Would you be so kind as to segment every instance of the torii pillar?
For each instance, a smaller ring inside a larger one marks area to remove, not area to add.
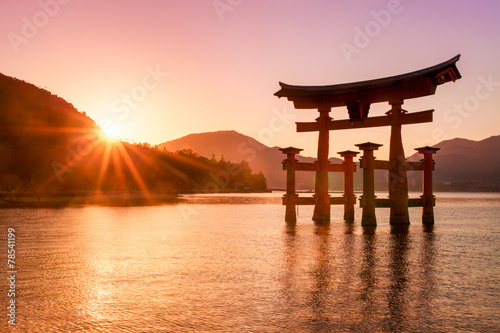
[[[315,179],[315,192],[314,196],[315,200],[314,214],[312,219],[317,222],[326,222],[330,220],[330,197],[328,193],[328,168],[329,160],[328,162],[329,146],[329,132],[328,123],[332,120],[329,116],[330,108],[318,108],[320,115],[316,120],[319,127],[318,152],[318,159],[317,157],[318,168]]]
[[[296,205],[298,196],[295,188],[296,176],[295,178],[296,164],[297,160],[296,160],[295,156],[300,153],[303,149],[296,148],[292,147],[285,148],[279,149],[282,153],[287,155],[287,180],[286,193],[283,199],[286,206],[285,215],[285,222],[296,222]]]
[[[389,158],[390,162],[389,175],[389,197],[391,202],[390,213],[390,225],[410,225],[408,209],[408,188],[406,164],[406,160],[403,147],[401,131],[402,127],[401,116],[406,112],[401,109],[404,100],[392,100],[388,102],[393,106],[388,113],[391,118],[391,128],[390,147]]]
[[[344,196],[345,200],[344,209],[344,220],[349,221],[353,221],[355,216],[354,208],[356,200],[356,196],[354,194],[353,175],[355,168],[353,158],[360,152],[348,151],[337,152],[344,158]]]
[[[433,210],[434,202],[435,198],[433,194],[433,187],[432,175],[434,164],[432,157],[440,148],[434,148],[426,146],[427,147],[416,148],[417,152],[424,155],[423,161],[424,165],[423,176],[423,195],[421,196],[423,204],[423,208],[422,219],[423,224],[434,224],[434,215]]]
[[[377,149],[383,145],[369,142],[355,145],[364,152],[360,162],[363,164],[363,194],[361,198],[362,214],[362,225],[372,227],[376,226],[376,218],[375,211],[376,201],[374,180],[375,160],[373,151]]]

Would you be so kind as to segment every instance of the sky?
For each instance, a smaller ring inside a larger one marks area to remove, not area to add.
[[[303,155],[316,156],[317,133],[296,133],[295,121],[313,121],[318,115],[317,110],[295,110],[291,102],[273,95],[279,88],[279,82],[301,85],[337,84],[397,75],[428,67],[462,54],[457,66],[463,78],[437,87],[436,95],[405,101],[403,108],[409,112],[435,109],[433,123],[404,125],[403,138],[406,155],[411,155],[415,148],[458,137],[480,140],[500,133],[500,0],[434,0],[344,1],[322,0],[141,0],[43,0],[33,1],[4,1],[0,16],[0,72],[32,83],[62,97],[87,114],[108,131],[128,141],[157,144],[189,134],[222,130],[234,130],[252,137],[269,146],[304,148]],[[354,145],[368,141],[383,144],[377,158],[388,158],[390,127],[330,131],[330,157],[343,150],[358,150]],[[382,115],[391,108],[385,103],[371,105],[370,116]],[[330,116],[335,119],[347,119],[347,108],[333,108]]]

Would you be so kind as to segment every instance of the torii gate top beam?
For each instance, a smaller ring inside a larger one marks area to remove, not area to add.
[[[279,97],[285,97],[294,103],[296,109],[320,109],[344,106],[348,107],[350,119],[354,121],[367,117],[370,104],[374,103],[422,97],[434,94],[437,86],[444,83],[460,79],[461,75],[456,66],[456,62],[460,59],[460,54],[449,60],[431,67],[400,75],[378,79],[326,86],[305,86],[291,85],[280,82],[281,89],[274,94]]]

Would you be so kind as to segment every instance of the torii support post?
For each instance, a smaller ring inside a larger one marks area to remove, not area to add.
[[[421,196],[423,204],[423,208],[422,219],[423,224],[434,224],[434,215],[433,210],[434,202],[435,198],[433,194],[433,187],[432,174],[434,166],[434,162],[431,156],[436,153],[440,148],[427,147],[416,148],[417,152],[424,155],[423,161],[424,165],[423,176],[423,195]]]
[[[297,196],[295,186],[295,181],[296,161],[295,156],[300,153],[303,149],[291,147],[279,149],[283,152],[282,153],[287,155],[287,182],[286,193],[284,196],[284,201],[286,206],[285,215],[285,222],[296,222],[296,210]]]
[[[318,110],[320,114],[319,118],[316,119],[319,127],[318,152],[318,159],[317,157],[318,168],[315,179],[315,192],[314,196],[315,200],[314,214],[312,219],[317,222],[325,222],[330,220],[330,198],[328,192],[328,167],[329,163],[328,159],[329,149],[329,134],[328,123],[332,120],[329,116],[330,108],[320,108]]]
[[[383,145],[369,142],[361,144],[356,144],[359,149],[363,151],[362,161],[363,167],[363,194],[361,198],[362,214],[362,226],[376,226],[375,203],[376,196],[375,195],[374,177],[375,163],[375,158],[373,152]]]
[[[390,213],[390,224],[397,226],[407,225],[410,224],[408,210],[408,188],[406,164],[402,140],[401,129],[402,125],[401,120],[401,116],[406,112],[401,109],[402,100],[393,100],[389,102],[392,107],[389,113],[391,117],[391,128],[390,147],[389,158],[390,162],[389,177],[389,197],[391,202]]]
[[[344,220],[349,221],[353,221],[355,215],[354,208],[356,200],[356,196],[354,194],[353,178],[353,174],[355,170],[353,159],[360,152],[348,151],[337,152],[344,158],[344,195],[345,199],[344,210]]]

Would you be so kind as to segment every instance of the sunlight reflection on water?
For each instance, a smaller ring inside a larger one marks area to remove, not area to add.
[[[500,326],[500,308],[498,303],[500,267],[500,198],[445,198],[436,208],[436,225],[432,231],[424,230],[420,223],[421,209],[410,210],[412,224],[408,232],[390,233],[387,210],[377,210],[378,228],[373,231],[363,230],[359,224],[360,210],[356,211],[356,222],[348,225],[342,221],[342,207],[332,207],[332,223],[328,226],[317,226],[310,220],[312,207],[300,207],[298,224],[288,227],[283,220],[284,210],[277,194],[249,195],[187,196],[184,204],[147,207],[88,207],[57,209],[6,209],[0,211],[3,226],[16,228],[18,236],[18,312],[16,329],[20,332],[235,332],[288,332],[377,331],[385,332],[416,331],[495,331]],[[0,293],[6,294],[6,284],[1,284]]]

